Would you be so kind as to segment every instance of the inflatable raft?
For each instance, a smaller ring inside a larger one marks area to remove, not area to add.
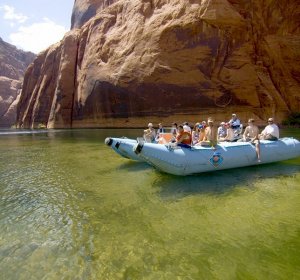
[[[105,139],[105,144],[110,147],[118,154],[125,158],[137,161],[145,161],[134,152],[133,147],[139,142],[143,142],[145,141],[141,138],[137,138],[137,140],[124,137],[118,138],[113,138],[109,137]],[[170,142],[173,136],[173,134],[169,133],[160,133],[160,135],[156,144],[166,144]]]
[[[116,153],[125,158],[137,161],[145,161],[134,152],[133,148],[138,142],[138,141],[134,139],[124,138],[126,137],[120,138],[110,138],[110,137],[105,139],[105,144],[113,149]]]
[[[300,157],[300,142],[293,138],[282,138],[277,141],[260,140],[261,162],[257,160],[255,145],[245,142],[225,142],[216,146],[216,148],[197,146],[186,148],[178,147],[171,144],[159,145],[150,143],[132,142],[128,144],[134,151],[139,158],[149,163],[160,171],[176,175],[187,175],[233,168],[262,164],[285,160]]]

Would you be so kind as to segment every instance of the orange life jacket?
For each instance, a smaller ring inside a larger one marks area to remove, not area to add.
[[[191,134],[187,132],[185,132],[185,131],[177,135],[176,139],[178,142],[181,138],[182,140],[179,142],[181,143],[189,145],[191,145],[192,139]]]

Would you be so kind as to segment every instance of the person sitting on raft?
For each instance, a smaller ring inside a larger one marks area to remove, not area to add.
[[[257,157],[258,162],[260,162],[260,144],[258,134],[259,136],[259,131],[258,127],[254,124],[254,119],[249,119],[248,121],[248,125],[245,129],[244,133],[243,134],[243,138],[238,142],[250,142],[254,145],[255,145]]]
[[[205,136],[205,130],[207,126],[207,125],[206,121],[202,121],[202,122],[199,126],[199,138],[198,142],[204,141],[203,140]]]
[[[219,128],[218,126],[217,137],[218,141],[224,141],[225,138],[227,134],[227,130],[225,126],[225,122],[221,122]]]
[[[174,143],[179,144],[191,145],[192,139],[191,134],[185,131],[184,132],[183,125],[179,125],[178,128],[178,132],[176,138],[176,142]]]
[[[197,145],[206,146],[210,146],[214,148],[217,144],[217,130],[214,126],[213,120],[209,118],[207,123],[208,125],[205,129],[205,134],[202,142],[201,140]]]
[[[144,130],[144,134],[143,137],[145,141],[145,142],[150,143],[155,142],[156,132],[155,134],[155,129],[153,128],[153,124],[151,123],[148,124],[148,129]]]
[[[184,122],[183,124],[183,128],[185,132],[187,132],[191,134],[192,132],[192,130],[188,123],[189,122]]]
[[[221,142],[234,142],[235,140],[235,136],[234,131],[230,124],[229,123],[225,123],[224,128],[225,126],[226,132],[226,136],[223,138],[219,138],[218,141]]]
[[[200,127],[199,129],[200,123],[196,123],[193,128],[192,131],[192,144],[194,145],[198,143],[199,142],[200,132]]]
[[[277,125],[274,122],[273,118],[269,118],[268,120],[268,124],[265,128],[261,133],[259,136],[259,139],[275,141],[279,139],[279,129]]]
[[[160,137],[161,132],[162,133],[165,133],[165,129],[163,127],[162,123],[160,123],[159,122],[158,127],[156,134],[156,139],[155,137],[156,142],[158,142]]]
[[[231,126],[234,130],[239,129],[241,124],[239,119],[238,119],[236,114],[232,114],[232,117],[229,121],[229,122]]]
[[[243,134],[243,138],[240,140],[238,141],[247,142],[253,142],[253,141],[258,139],[259,130],[257,126],[253,123],[255,122],[254,119],[249,119],[248,121],[248,125],[245,129],[244,133]]]
[[[178,126],[176,122],[175,122],[173,123],[172,124],[172,125],[170,133],[171,133],[175,136],[173,137],[176,137],[178,131],[176,130],[178,130]]]
[[[234,132],[235,139],[237,139],[241,138],[241,135],[243,127],[240,121],[240,119],[238,119],[236,114],[232,114],[232,118],[230,119],[229,123],[231,126]]]
[[[165,129],[163,127],[162,123],[159,123],[158,125],[157,134],[161,133],[165,133]]]

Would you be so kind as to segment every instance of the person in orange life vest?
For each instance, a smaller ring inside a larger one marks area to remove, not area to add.
[[[185,131],[184,130],[182,125],[179,125],[178,128],[178,132],[176,138],[176,142],[174,142],[178,144],[180,143],[188,145],[191,145],[192,138],[190,133],[189,133]]]

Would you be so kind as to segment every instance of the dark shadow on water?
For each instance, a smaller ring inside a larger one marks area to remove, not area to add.
[[[252,188],[255,182],[269,178],[288,177],[292,176],[300,172],[300,166],[299,161],[289,161],[241,168],[204,173],[196,175],[183,177],[159,173],[153,185],[154,187],[159,188],[159,194],[163,200],[170,200],[179,199],[191,195],[204,193],[217,194],[225,194],[234,188],[239,187],[245,187]]]
[[[152,169],[152,167],[148,164],[144,162],[135,161],[131,160],[128,160],[128,161],[124,163],[119,165],[117,169],[124,170],[128,171],[129,172],[141,171],[142,170]]]

